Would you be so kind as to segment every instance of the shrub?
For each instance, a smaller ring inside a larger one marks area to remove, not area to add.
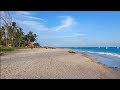
[[[0,51],[14,51],[15,49],[16,48],[8,47],[2,47],[1,49],[0,47]]]

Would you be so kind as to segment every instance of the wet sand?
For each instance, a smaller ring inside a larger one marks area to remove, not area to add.
[[[101,64],[97,63],[94,57],[87,56],[79,53],[68,53],[68,50],[60,49],[49,49],[39,48],[35,48],[33,49],[24,49],[18,50],[14,52],[10,53],[6,53],[6,54],[1,56],[1,76],[0,78],[3,79],[120,79],[120,70],[115,69],[107,67]]]

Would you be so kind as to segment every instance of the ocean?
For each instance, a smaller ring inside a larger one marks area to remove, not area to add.
[[[88,55],[96,57],[97,61],[109,67],[112,67],[120,69],[120,47],[60,47],[66,49],[71,49],[76,51],[77,52],[83,53],[84,54],[88,54]]]

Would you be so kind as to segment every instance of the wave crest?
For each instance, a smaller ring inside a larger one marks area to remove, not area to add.
[[[96,54],[107,55],[120,58],[120,54],[112,53],[104,52],[100,52],[88,51],[80,51],[82,52],[95,53]]]

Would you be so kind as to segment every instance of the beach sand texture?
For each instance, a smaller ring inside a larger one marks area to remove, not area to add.
[[[79,53],[68,53],[68,50],[60,49],[59,48],[55,49],[33,48],[35,49],[23,49],[10,53],[6,53],[6,55],[1,56],[1,73],[0,78],[3,79],[120,79],[120,70],[116,70],[112,68],[109,68],[100,64],[96,63],[94,59],[93,61],[91,58],[86,57],[83,55]]]

